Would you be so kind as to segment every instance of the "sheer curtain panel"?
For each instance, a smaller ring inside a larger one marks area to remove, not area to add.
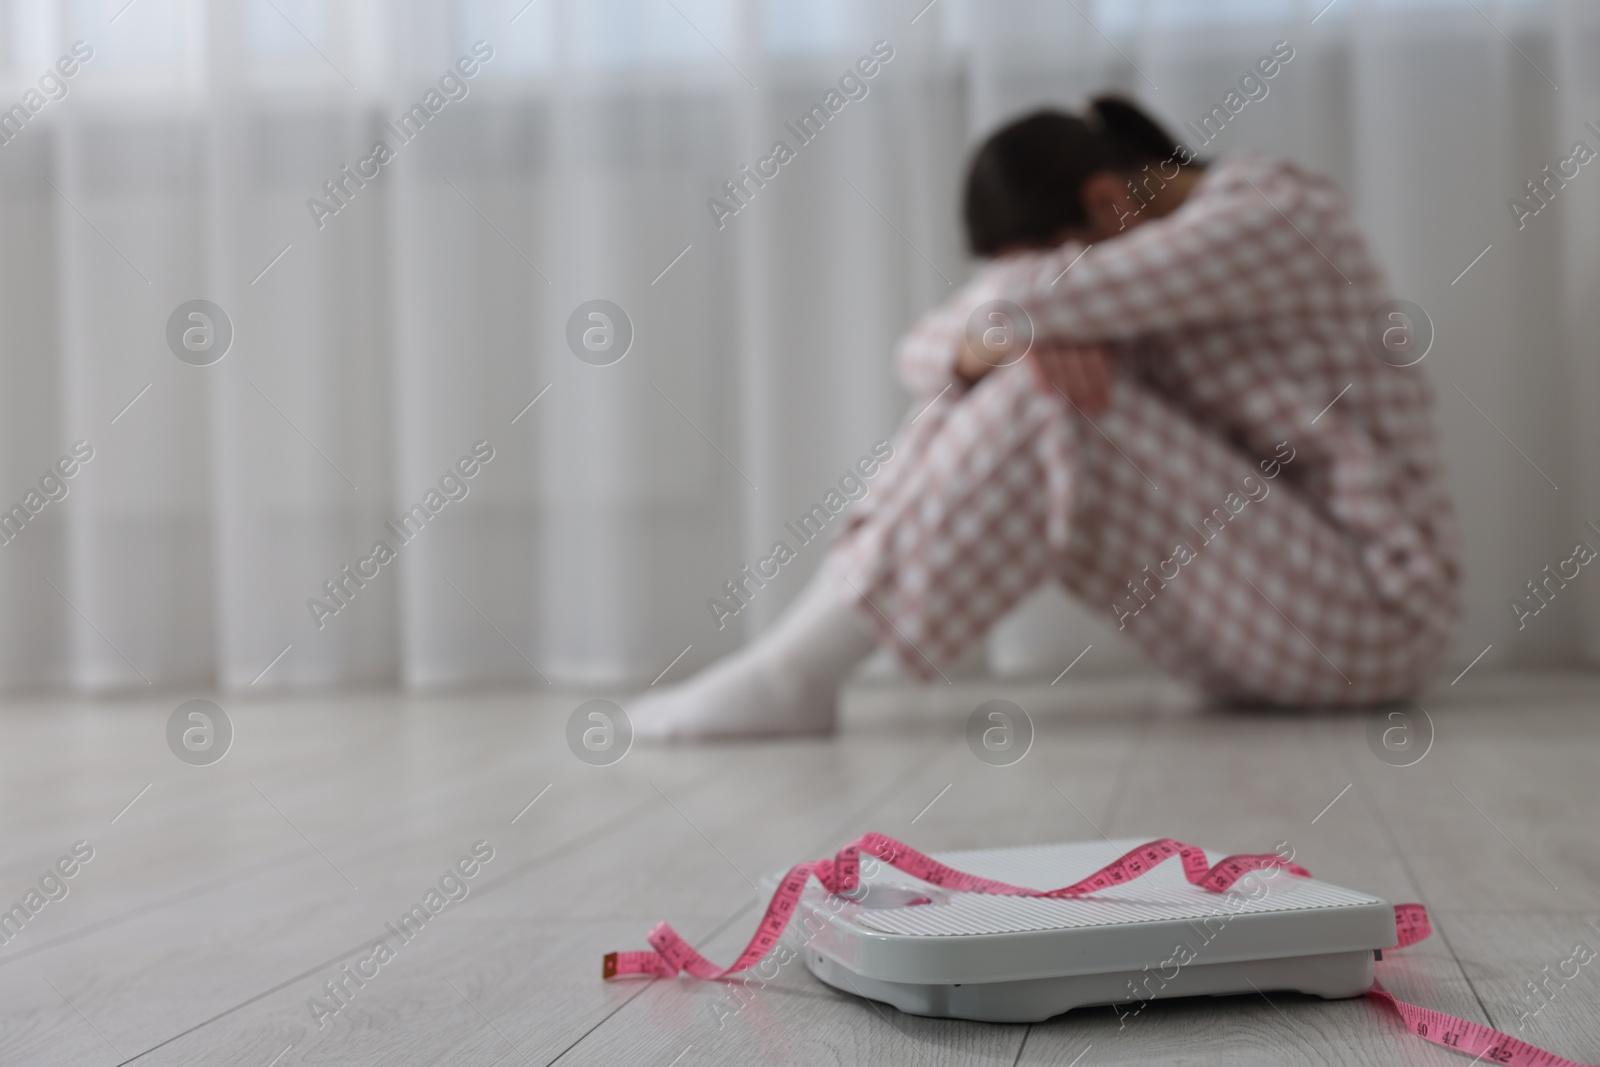
[[[1526,187],[1585,143],[1600,152],[1600,11],[1580,3],[1393,0],[1049,3],[1021,0],[0,0],[0,473],[0,501],[13,516],[0,545],[0,685],[10,689],[638,684],[709,661],[769,622],[820,559],[810,543],[731,620],[707,606],[906,414],[888,359],[895,337],[969,272],[956,216],[962,169],[974,140],[1018,110],[1112,88],[1140,99],[1204,154],[1283,153],[1334,176],[1356,207],[1396,285],[1433,320],[1432,372],[1466,539],[1469,576],[1459,664],[1575,663],[1600,657],[1600,578],[1584,572],[1521,620],[1512,603],[1585,537],[1600,546],[1600,431],[1596,431],[1600,170],[1585,164],[1525,211]],[[1042,593],[1000,626],[987,650],[996,671],[1054,673],[1092,642],[1091,671],[1136,666],[1101,607]],[[1243,74],[1281,42],[1293,53],[1262,95],[1227,105]]]

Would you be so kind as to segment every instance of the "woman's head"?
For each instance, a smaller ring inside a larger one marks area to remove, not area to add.
[[[1082,116],[1044,109],[1011,122],[988,137],[975,154],[969,167],[964,196],[964,218],[969,245],[974,255],[991,256],[1015,249],[1050,247],[1073,235],[1098,240],[1126,224],[1132,203],[1135,220],[1142,202],[1137,191],[1128,188],[1129,179],[1138,173],[1146,187],[1158,187],[1175,176],[1183,165],[1194,165],[1191,154],[1139,108],[1123,99],[1106,95],[1093,100]]]

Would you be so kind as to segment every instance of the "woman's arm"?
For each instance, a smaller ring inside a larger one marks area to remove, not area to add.
[[[915,397],[930,397],[953,385],[963,389],[978,379],[990,367],[969,365],[971,360],[964,358],[966,330],[970,317],[984,303],[999,297],[1003,271],[1011,262],[994,261],[983,265],[965,285],[942,304],[918,318],[898,343],[895,354],[896,369],[905,388]]]
[[[900,341],[896,355],[897,368],[906,389],[918,398],[932,397],[954,386],[963,391],[996,367],[973,352],[967,335],[972,314],[985,303],[996,298],[1011,263],[1002,260],[984,266],[973,280],[946,303],[921,317]],[[1107,405],[1110,380],[1110,352],[1103,344],[1082,345],[1048,340],[1034,341],[1026,359],[1042,392],[1060,394],[1088,415],[1098,414]]]
[[[1082,343],[1125,339],[1190,326],[1255,319],[1301,308],[1319,285],[1347,286],[1355,261],[1342,273],[1324,254],[1338,258],[1344,244],[1329,238],[1308,195],[1306,182],[1287,165],[1264,162],[1222,179],[1169,216],[1151,220],[1088,249],[1072,241],[1048,252],[1016,258],[1007,268],[1000,295],[1024,307],[1040,340]],[[1326,246],[1320,250],[1310,242],[1316,237]]]

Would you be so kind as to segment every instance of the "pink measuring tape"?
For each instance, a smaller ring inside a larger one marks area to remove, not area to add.
[[[835,857],[798,864],[787,872],[769,903],[756,932],[734,963],[723,969],[701,955],[665,922],[657,924],[646,937],[654,951],[613,952],[603,958],[604,979],[630,976],[673,977],[681,971],[704,981],[720,979],[755,966],[776,945],[791,920],[808,880],[814,876],[830,893],[849,894],[859,885],[861,855],[866,854],[920,880],[951,891],[1042,898],[1077,898],[1132,881],[1173,856],[1179,856],[1188,882],[1210,892],[1223,893],[1248,872],[1275,868],[1308,878],[1311,872],[1273,853],[1233,855],[1210,866],[1202,849],[1166,838],[1139,846],[1098,871],[1071,885],[1044,891],[1012,885],[956,870],[894,839],[869,832],[838,851]],[[1400,1001],[1375,981],[1366,995],[1395,1009],[1410,1031],[1432,1043],[1501,1067],[1586,1067],[1483,1025]],[[1396,904],[1397,949],[1425,940],[1433,929],[1422,904]]]

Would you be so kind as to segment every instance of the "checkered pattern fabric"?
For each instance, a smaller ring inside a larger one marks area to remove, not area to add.
[[[934,677],[1037,584],[1054,577],[1135,640],[1165,669],[1218,697],[1288,703],[1361,703],[1390,699],[1415,689],[1436,669],[1458,612],[1456,531],[1430,419],[1431,393],[1418,369],[1390,367],[1365,347],[1366,317],[1388,294],[1341,202],[1329,184],[1283,163],[1254,159],[1213,166],[1179,210],[1088,250],[1072,247],[998,260],[911,330],[898,352],[902,376],[918,398],[877,491],[836,547],[867,616],[912,672]],[[1040,341],[1110,342],[1117,356],[1109,409],[1091,418],[1043,387],[1025,364],[992,371],[969,390],[953,375],[954,360],[970,313],[995,297],[1026,308]]]

